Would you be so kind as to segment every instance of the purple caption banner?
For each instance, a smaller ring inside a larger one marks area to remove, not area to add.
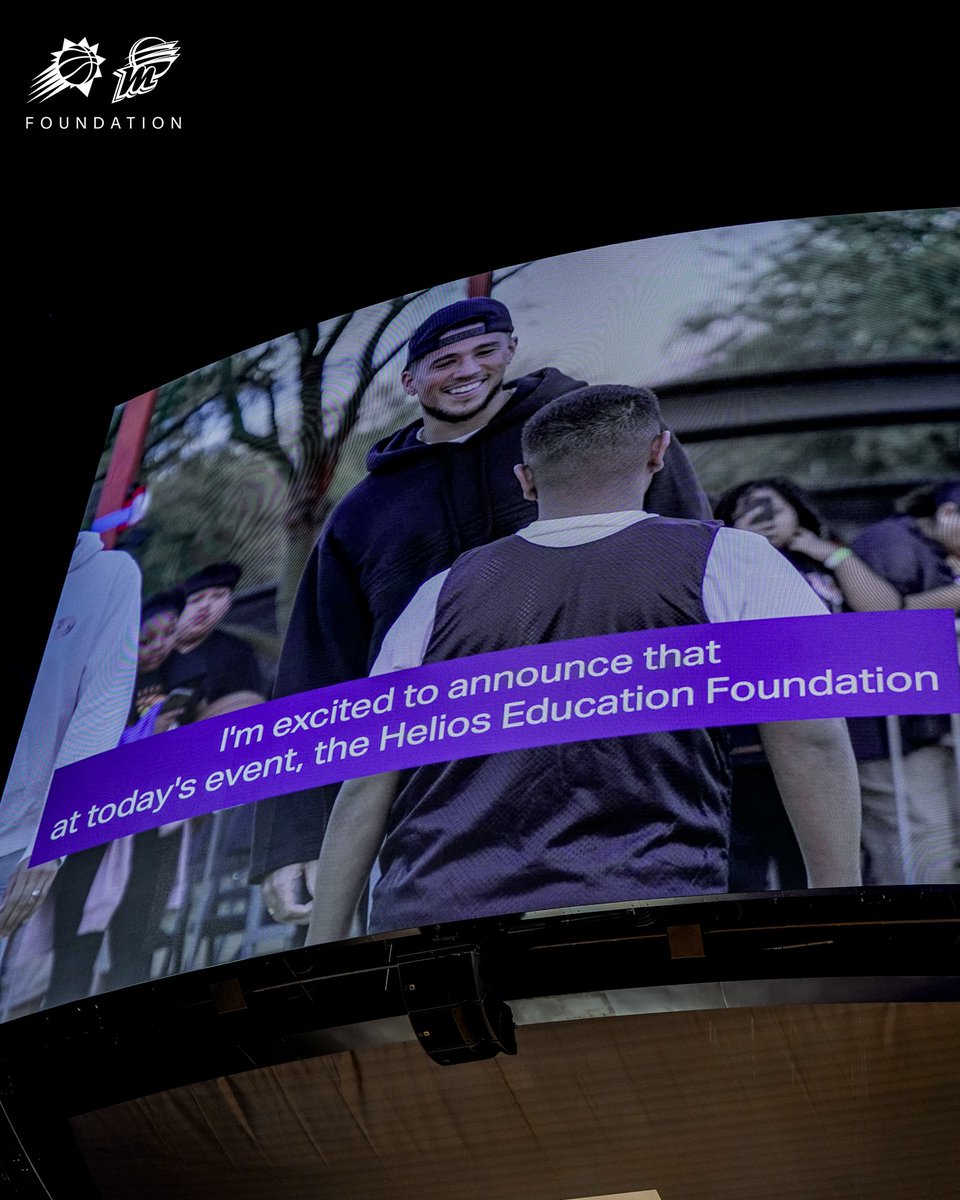
[[[960,676],[953,614],[946,610],[804,617],[677,627],[536,645],[439,663],[299,694],[131,743],[56,770],[32,855],[32,864],[175,821],[350,778],[475,755],[653,731],[800,719],[951,712],[960,709]]]

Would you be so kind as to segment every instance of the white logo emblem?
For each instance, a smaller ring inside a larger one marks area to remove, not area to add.
[[[61,50],[53,52],[53,63],[33,79],[28,101],[43,102],[69,87],[74,87],[88,97],[93,81],[103,76],[99,66],[106,60],[97,54],[98,44],[90,46],[85,36],[77,43],[65,38]]]
[[[176,41],[166,41],[158,37],[146,37],[138,40],[130,48],[127,65],[123,68],[113,72],[118,81],[113,98],[114,103],[152,91],[156,86],[159,79],[179,57],[179,47]]]

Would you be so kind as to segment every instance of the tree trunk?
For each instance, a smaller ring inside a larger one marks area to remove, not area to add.
[[[299,474],[291,480],[285,519],[286,541],[276,600],[277,627],[282,637],[285,633],[302,572],[332,508],[327,495],[335,463],[327,461]]]

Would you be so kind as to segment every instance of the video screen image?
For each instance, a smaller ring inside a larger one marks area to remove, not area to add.
[[[481,918],[728,894],[960,881],[960,683],[956,622],[960,601],[960,327],[951,286],[960,245],[960,209],[817,217],[672,235],[507,266],[327,319],[165,383],[115,412],[0,807],[0,1020],[189,970],[321,942]]]

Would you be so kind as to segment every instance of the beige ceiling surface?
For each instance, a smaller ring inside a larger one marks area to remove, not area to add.
[[[120,1200],[199,1196],[239,1200],[268,1197],[355,1200],[559,1200],[657,1189],[662,1200],[939,1200],[960,1195],[960,1005],[921,1003],[827,1005],[664,1013],[529,1026],[519,1030],[519,1056],[452,1068],[437,1067],[411,1042],[328,1055],[171,1090],[74,1119],[73,1130],[105,1197]]]

